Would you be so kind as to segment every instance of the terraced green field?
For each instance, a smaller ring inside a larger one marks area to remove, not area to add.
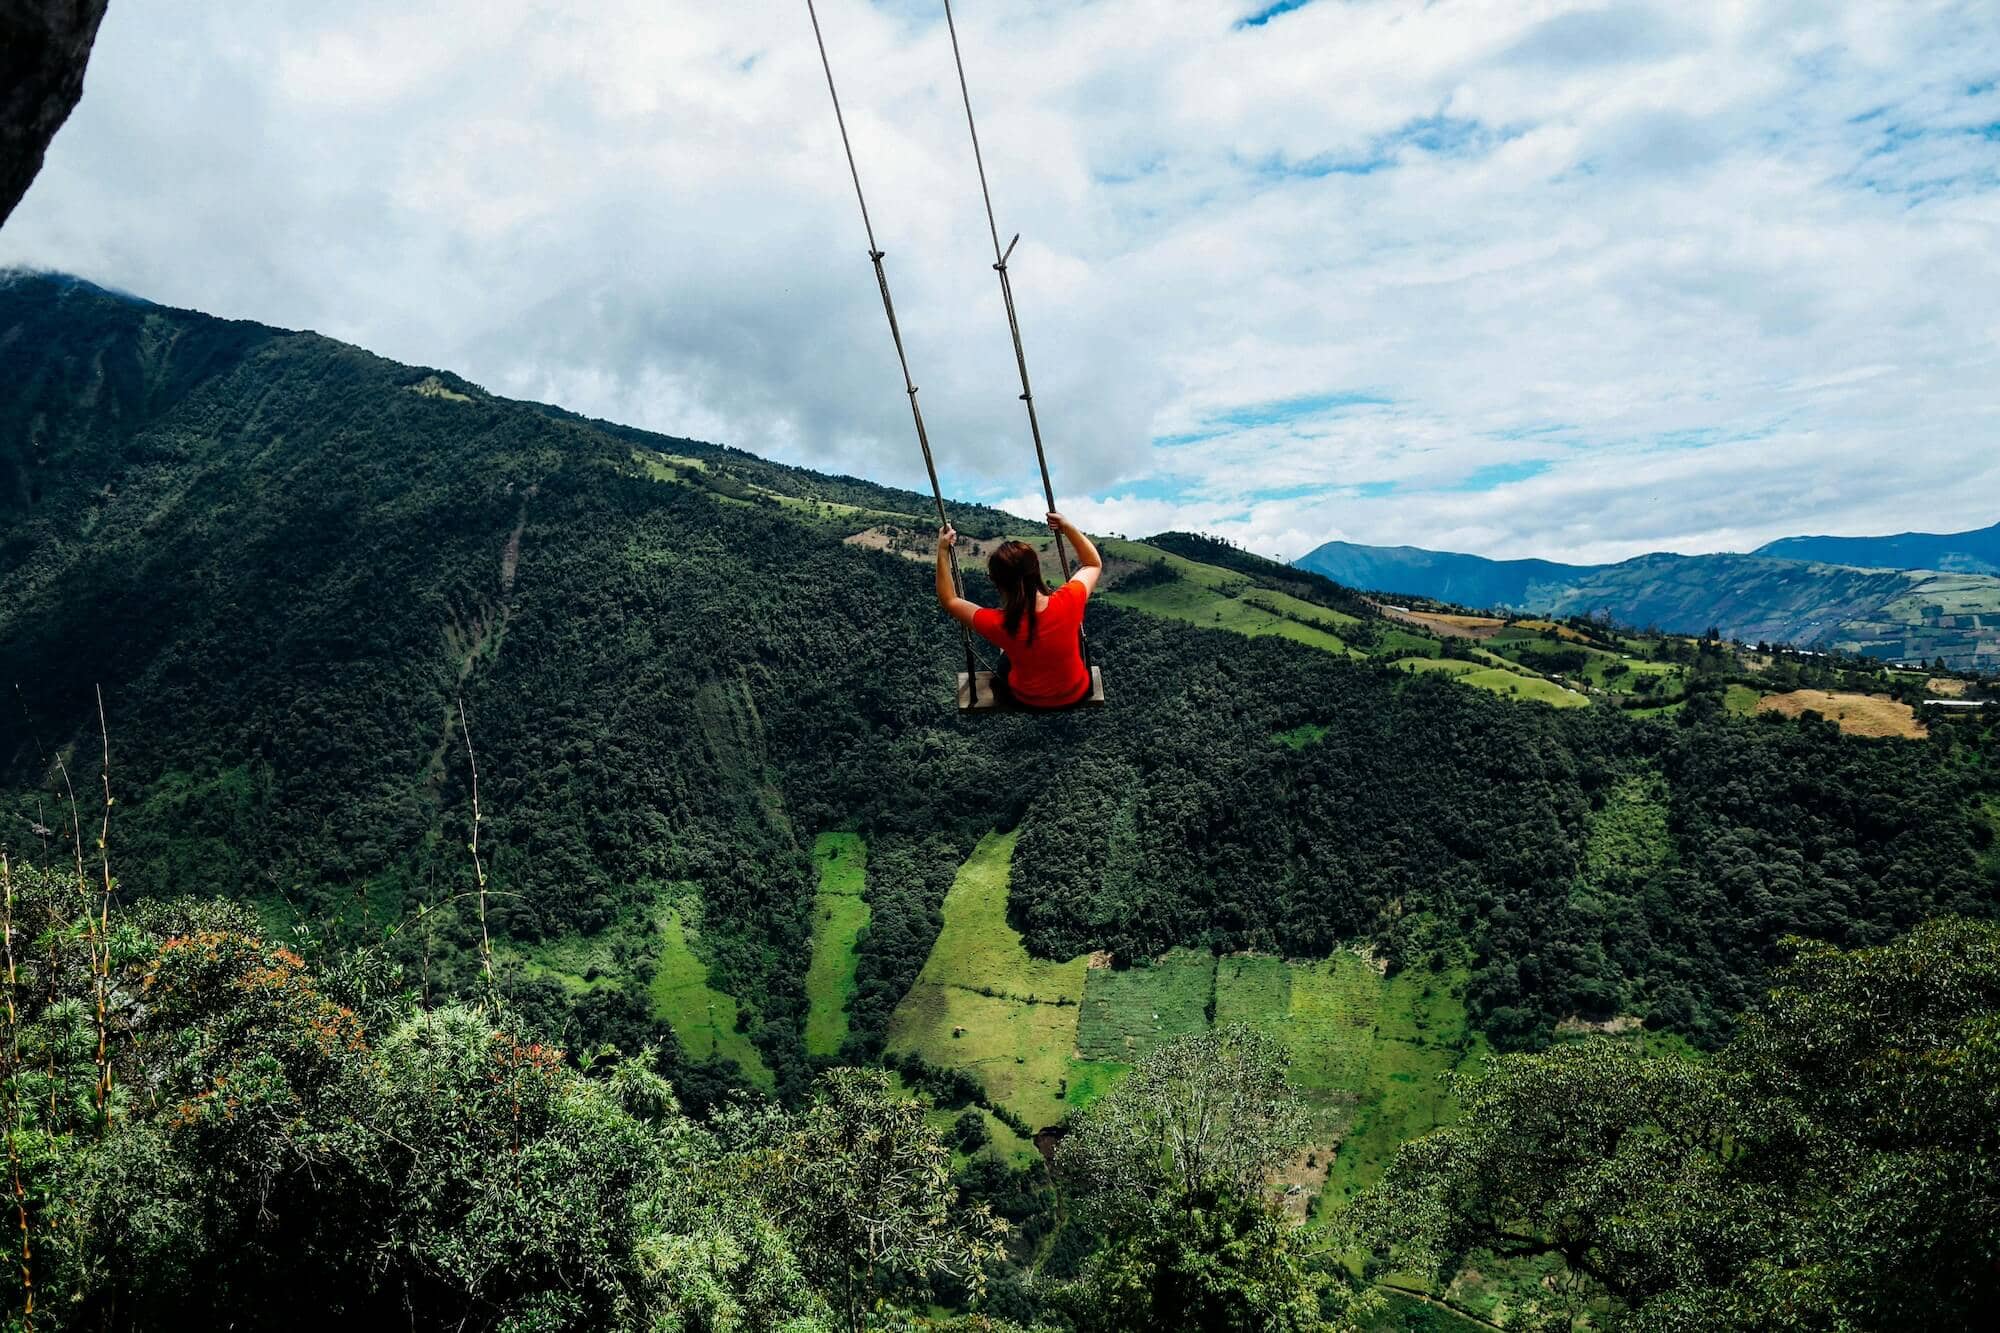
[[[1277,635],[1343,656],[1362,655],[1338,636],[1341,629],[1361,624],[1356,617],[1299,599],[1288,594],[1261,587],[1239,573],[1196,562],[1142,543],[1107,537],[1098,544],[1108,558],[1149,566],[1162,566],[1174,576],[1171,581],[1128,590],[1113,586],[1098,595],[1112,604],[1208,628],[1219,628],[1251,636]]]
[[[818,835],[812,855],[819,874],[814,906],[811,961],[805,979],[809,1008],[803,1037],[809,1054],[836,1056],[849,1031],[848,1007],[855,993],[856,946],[859,933],[869,922],[870,910],[865,898],[865,844],[858,834],[833,832]]]
[[[1461,975],[1412,971],[1388,978],[1353,952],[1310,963],[1259,955],[1211,956],[1199,950],[1177,949],[1160,960],[1125,968],[1091,967],[1084,957],[1060,963],[1031,959],[1004,917],[1013,835],[984,838],[961,869],[943,903],[944,926],[914,986],[892,1017],[887,1048],[974,1075],[992,1100],[1035,1126],[1052,1124],[1110,1091],[1137,1060],[1160,1042],[1216,1024],[1245,1023],[1275,1035],[1292,1053],[1291,1077],[1313,1110],[1322,1180],[1308,1180],[1323,1209],[1335,1208],[1377,1178],[1399,1144],[1448,1120],[1455,1109],[1436,1075],[1480,1060],[1485,1046],[1466,1027]]]

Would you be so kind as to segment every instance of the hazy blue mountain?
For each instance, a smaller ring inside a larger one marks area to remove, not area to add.
[[[1904,570],[1878,560],[1850,565],[1810,558],[1780,558],[1770,552],[1692,556],[1656,553],[1609,565],[1583,566],[1536,560],[1494,560],[1463,554],[1329,542],[1294,563],[1342,583],[1387,594],[1433,598],[1474,607],[1560,615],[1604,613],[1622,623],[1695,634],[1714,626],[1730,637],[1857,652],[1898,660],[1946,660],[1952,667],[2000,671],[2000,578],[1965,563],[1940,572],[1934,560]],[[1954,538],[1790,539],[1797,542],[1849,542],[1881,553],[1902,541],[1909,552],[1939,551],[1969,559],[1982,548],[1968,538],[1997,539],[1990,533]],[[1952,543],[1951,551],[1923,543]]]
[[[1601,567],[1572,565],[1537,559],[1497,560],[1470,554],[1434,551],[1411,546],[1380,547],[1330,541],[1293,563],[1351,587],[1418,595],[1479,607],[1494,606],[1525,607],[1556,589],[1596,572]]]
[[[1912,532],[1880,537],[1801,536],[1779,539],[1759,548],[1754,554],[1871,568],[1920,569],[2000,575],[2000,522],[1986,528],[1957,533],[1941,534]]]

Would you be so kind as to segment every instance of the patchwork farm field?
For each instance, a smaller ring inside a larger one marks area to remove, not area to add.
[[[863,840],[854,833],[823,833],[816,839],[813,856],[819,874],[814,906],[811,961],[805,979],[809,1007],[803,1040],[809,1054],[836,1056],[849,1031],[848,1006],[854,996],[858,934],[870,921],[870,910],[865,898],[866,850]]]
[[[1243,1023],[1274,1035],[1292,1054],[1291,1076],[1315,1114],[1315,1168],[1301,1186],[1324,1207],[1337,1206],[1378,1176],[1400,1142],[1448,1120],[1455,1109],[1437,1076],[1480,1060],[1485,1046],[1466,1027],[1461,975],[1416,971],[1385,978],[1371,962],[1349,951],[1315,962],[1184,949],[1127,967],[1094,966],[1088,957],[1061,963],[1033,960],[1005,919],[1013,835],[991,835],[969,857],[945,898],[943,927],[918,979],[890,1021],[888,1048],[974,1075],[994,1102],[1039,1128],[1109,1092],[1136,1061],[1158,1044],[1218,1024]]]
[[[614,926],[592,934],[571,933],[532,943],[495,940],[496,962],[529,978],[556,982],[574,996],[613,986],[642,957],[658,949],[648,996],[652,1016],[671,1027],[684,1053],[695,1062],[718,1057],[735,1063],[755,1086],[770,1089],[775,1081],[754,1043],[737,1029],[738,1007],[734,997],[708,986],[708,969],[695,949],[702,906],[694,884],[657,885],[651,908],[634,908]]]

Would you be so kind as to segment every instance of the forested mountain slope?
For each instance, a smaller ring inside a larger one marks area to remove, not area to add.
[[[1608,565],[1584,566],[1532,560],[1500,560],[1407,547],[1374,547],[1328,542],[1297,560],[1300,567],[1356,587],[1452,602],[1559,616],[1606,614],[1618,622],[1692,635],[1716,627],[1725,637],[1855,653],[1899,661],[1944,661],[1954,669],[2000,671],[2000,580],[1973,555],[1946,560],[1958,547],[1941,537],[1934,548],[1914,539],[1811,539],[1777,542],[1753,554],[1677,555],[1659,552]],[[1939,562],[1904,565],[1901,558],[1937,554]],[[1965,552],[1986,549],[1974,541]]]
[[[1994,778],[1979,717],[1942,719],[1924,742],[1858,742],[1827,725],[1737,718],[1698,698],[1674,721],[1528,706],[1262,632],[1248,640],[1144,589],[1102,598],[1091,623],[1113,703],[1087,715],[960,720],[949,706],[957,642],[909,560],[849,539],[923,514],[920,497],[497,398],[447,373],[401,366],[329,340],[160,308],[53,277],[0,284],[0,675],[12,696],[0,721],[0,841],[33,850],[66,815],[60,757],[80,787],[92,773],[101,685],[112,750],[112,851],[127,896],[219,891],[338,938],[389,938],[429,991],[469,991],[477,977],[462,697],[475,749],[502,981],[523,1011],[584,1041],[648,1032],[668,940],[686,939],[781,1093],[802,1087],[816,835],[851,829],[867,839],[870,924],[860,937],[848,1054],[872,1056],[938,934],[946,886],[984,834],[1018,828],[1009,913],[1034,955],[1065,960],[1098,949],[1135,961],[1185,944],[1322,959],[1343,942],[1369,941],[1393,964],[1463,961],[1474,1019],[1502,1043],[1537,1043],[1563,1018],[1632,1014],[1706,1038],[1728,1027],[1786,932],[1871,943],[1941,912],[1992,913]],[[1346,611],[1308,627],[1323,588],[1257,591],[1274,625],[1359,638]],[[1243,578],[1168,542],[1122,551],[1127,572],[1181,560],[1182,580]],[[603,957],[559,985],[546,949],[582,934]],[[969,507],[954,515],[976,537],[1018,522]],[[698,1072],[690,1053],[675,1080],[699,1092]]]

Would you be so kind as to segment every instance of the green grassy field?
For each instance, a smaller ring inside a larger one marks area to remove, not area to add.
[[[754,1046],[737,1028],[737,1005],[733,998],[707,986],[707,968],[693,952],[679,908],[670,905],[661,907],[658,921],[664,942],[650,990],[654,1014],[672,1027],[687,1057],[700,1061],[716,1054],[735,1063],[758,1087],[771,1088],[774,1079]]]
[[[932,1064],[968,1071],[978,1078],[993,1100],[1035,1127],[1056,1123],[1064,1110],[1067,1079],[1077,1043],[1078,1018],[1085,987],[1086,958],[1057,963],[1032,959],[1006,919],[1008,877],[1016,833],[986,836],[961,868],[944,900],[942,929],[914,985],[891,1017],[886,1048],[892,1052],[915,1051]]]
[[[1114,588],[1100,595],[1111,604],[1203,627],[1221,629],[1250,636],[1275,635],[1342,656],[1357,655],[1351,647],[1329,630],[1293,620],[1248,600],[1188,581],[1177,581],[1126,592]],[[1259,591],[1258,596],[1274,598],[1281,595]],[[1324,616],[1332,617],[1334,612],[1320,611]]]
[[[1405,652],[1436,652],[1439,647],[1439,640],[1393,625],[1385,624],[1380,634],[1376,654],[1383,655]]]
[[[1623,778],[1606,796],[1603,806],[1592,814],[1585,854],[1585,869],[1591,883],[1625,890],[1642,884],[1673,855],[1668,826],[1667,792],[1664,780],[1654,771]]]
[[[1727,686],[1724,701],[1724,707],[1729,713],[1745,716],[1755,715],[1761,695],[1758,691],[1745,685],[1733,683]]]
[[[962,866],[944,901],[942,930],[917,980],[890,1020],[888,1050],[916,1052],[931,1063],[972,1073],[995,1103],[1040,1127],[1108,1092],[1138,1058],[1160,1042],[1206,1028],[1211,1010],[1216,1024],[1243,1022],[1277,1036],[1292,1054],[1291,1077],[1313,1110],[1317,1142],[1339,1150],[1320,1154],[1326,1180],[1311,1182],[1324,1207],[1336,1207],[1378,1177],[1399,1143],[1447,1121],[1454,1108],[1436,1075],[1480,1059],[1484,1046],[1466,1027],[1461,975],[1411,971],[1386,979],[1367,960],[1347,951],[1317,962],[1291,962],[1259,954],[1216,958],[1197,950],[1175,950],[1158,961],[1122,969],[1090,968],[1085,957],[1059,963],[1032,959],[1006,920],[1007,884],[1014,836],[989,835]]]
[[[858,934],[869,922],[870,910],[865,898],[865,844],[858,834],[830,832],[818,836],[812,853],[818,872],[818,887],[815,895],[811,960],[805,979],[809,1007],[803,1036],[808,1054],[836,1056],[849,1031],[848,1007],[854,995]]]
[[[1487,668],[1458,677],[1461,683],[1504,695],[1547,704],[1559,708],[1584,707],[1590,704],[1587,696],[1544,679],[1526,676],[1496,668]]]
[[[1455,1109],[1437,1076],[1479,1058],[1484,1048],[1466,1026],[1461,975],[1411,971],[1386,979],[1358,955],[1343,952],[1318,963],[1291,963],[1255,954],[1222,958],[1215,974],[1215,1022],[1244,1022],[1283,1040],[1292,1055],[1291,1077],[1312,1107],[1319,1141],[1339,1144],[1320,1194],[1321,1211],[1338,1207],[1379,1176],[1400,1143],[1448,1121]]]

